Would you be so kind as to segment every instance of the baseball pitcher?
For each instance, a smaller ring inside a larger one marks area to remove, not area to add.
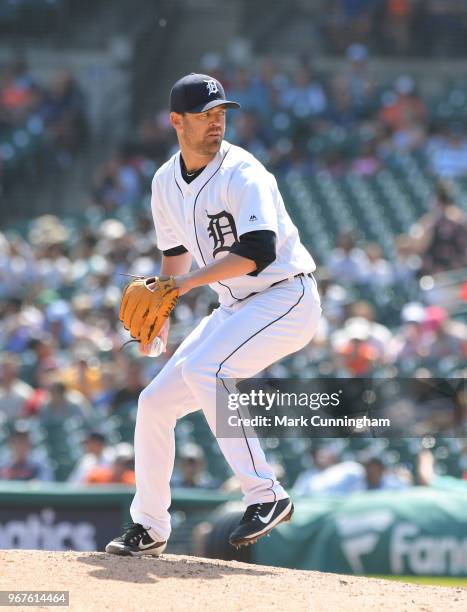
[[[160,278],[135,280],[125,291],[120,316],[125,326],[140,343],[142,352],[149,355],[154,337],[159,337],[165,345],[169,331],[168,315],[179,297],[196,287],[208,285],[219,295],[219,306],[194,329],[139,397],[135,436],[136,493],[131,506],[132,525],[107,545],[106,552],[121,555],[162,554],[171,532],[169,509],[171,502],[170,481],[174,465],[175,447],[174,431],[177,420],[190,412],[202,409],[212,432],[216,431],[216,380],[250,378],[275,362],[307,345],[315,333],[321,312],[320,301],[314,276],[315,262],[300,241],[299,235],[286,210],[275,179],[254,156],[245,150],[224,140],[227,109],[240,107],[238,103],[227,100],[221,83],[207,75],[191,73],[177,81],[170,92],[170,121],[177,134],[180,150],[158,169],[152,182],[152,210],[158,246],[163,254]],[[246,510],[238,526],[230,536],[230,543],[236,547],[252,543],[292,516],[293,504],[268,464],[258,439],[245,437],[216,438],[222,453],[241,484]],[[191,271],[193,256],[199,268]]]

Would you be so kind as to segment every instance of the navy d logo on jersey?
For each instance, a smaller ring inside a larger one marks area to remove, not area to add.
[[[213,259],[219,253],[223,251],[230,252],[230,247],[236,242],[238,242],[238,238],[235,223],[233,216],[229,213],[223,211],[214,215],[207,215],[210,220],[207,228],[208,234],[213,240]],[[233,237],[233,241],[228,241],[232,244],[226,244],[226,237],[230,235]]]
[[[216,82],[213,78],[208,80],[204,80],[204,81],[207,85],[208,95],[219,93],[219,90]]]

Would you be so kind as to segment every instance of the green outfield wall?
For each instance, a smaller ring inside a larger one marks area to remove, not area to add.
[[[76,487],[61,483],[49,484],[10,482],[0,482],[0,549],[16,548],[25,549],[67,550],[89,551],[103,550],[107,542],[120,533],[123,523],[129,520],[129,507],[134,494],[134,488],[123,486],[98,486]],[[191,553],[192,529],[217,507],[232,498],[222,494],[205,491],[184,489],[180,490],[174,489],[171,510],[173,531],[168,552]]]
[[[382,492],[367,492],[353,495],[345,499],[321,499],[297,501],[294,520],[259,541],[254,550],[252,560],[257,563],[287,567],[351,574],[458,576],[467,576],[467,493],[463,491],[450,491],[421,487],[416,487],[404,491]]]

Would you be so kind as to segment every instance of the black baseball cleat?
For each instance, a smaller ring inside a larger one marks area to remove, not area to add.
[[[255,543],[260,538],[266,535],[275,527],[282,522],[290,521],[294,511],[294,507],[289,497],[275,502],[263,503],[259,503],[248,506],[238,526],[231,534],[229,540],[230,544],[237,548]]]
[[[141,524],[135,523],[131,523],[125,526],[126,529],[122,536],[116,538],[109,543],[105,548],[105,552],[121,556],[134,556],[149,555],[158,556],[162,554],[166,548],[167,542],[157,542],[152,539],[148,532]]]

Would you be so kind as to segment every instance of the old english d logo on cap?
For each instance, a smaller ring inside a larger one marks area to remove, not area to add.
[[[220,105],[225,105],[230,108],[238,108],[241,106],[236,102],[227,100],[221,83],[216,79],[208,75],[192,73],[183,77],[176,82],[172,88],[170,95],[170,111],[180,113],[201,113]]]
[[[216,81],[213,79],[208,79],[204,81],[206,82],[209,95],[218,93],[219,91]]]

